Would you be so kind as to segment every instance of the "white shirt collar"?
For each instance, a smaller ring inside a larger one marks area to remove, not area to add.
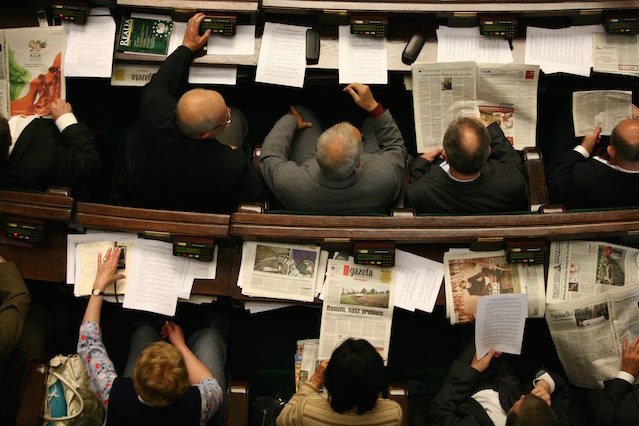
[[[34,119],[39,117],[34,115],[27,116],[20,115],[11,117],[8,121],[9,129],[11,136],[11,144],[9,147],[9,151],[8,155],[10,156],[12,152],[15,147],[17,141],[22,132]]]
[[[610,163],[606,160],[598,156],[595,156],[592,158],[603,163],[616,170],[620,171],[624,173],[635,174],[639,173],[639,170],[629,170]]]
[[[479,178],[480,174],[480,172],[476,177],[469,179],[460,179],[453,176],[450,172],[450,164],[445,161],[441,163],[440,163],[439,167],[442,168],[449,177],[456,182],[467,183],[471,182]]]

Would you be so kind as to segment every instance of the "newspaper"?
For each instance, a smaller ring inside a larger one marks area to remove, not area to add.
[[[3,113],[8,112],[8,116],[21,115],[46,115],[50,113],[50,104],[56,99],[65,97],[65,85],[62,61],[66,48],[66,36],[63,26],[57,27],[43,27],[0,30],[4,38],[4,46],[0,63],[4,67],[1,73],[5,78],[4,83],[0,89],[0,107],[4,108]]]
[[[623,246],[601,242],[579,241],[551,242],[546,300],[548,304],[599,294],[621,286],[634,286],[639,284],[639,250]]]
[[[7,47],[5,39],[4,31],[0,31],[0,115],[7,118],[9,117],[9,88],[8,68],[7,63],[8,65]]]
[[[478,298],[475,329],[476,355],[478,359],[482,357],[491,350],[512,354],[521,355],[525,322],[527,316],[528,298],[526,294],[499,294]]]
[[[249,296],[256,296],[303,301],[313,301],[316,293],[315,287],[319,277],[322,273],[319,267],[321,262],[320,255],[320,247],[316,246],[294,245],[278,243],[248,241],[243,243],[242,260],[238,284],[242,289],[242,293]]]
[[[610,135],[617,123],[625,119],[632,117],[632,91],[610,90],[596,90],[594,91],[587,91],[573,92],[573,119],[575,132],[575,136],[584,136],[590,133],[598,126],[602,127],[601,135]]]
[[[544,294],[544,269],[542,265],[509,264],[506,259],[504,250],[493,252],[481,252],[465,253],[447,252],[444,256],[446,303],[447,315],[450,319],[451,324],[474,322],[479,297],[497,294],[528,294],[528,317],[543,317],[545,305]]]
[[[393,297],[394,269],[371,266],[357,265],[350,261],[330,259],[328,263],[327,277],[322,312],[318,359],[328,359],[336,347],[347,338],[365,339],[371,343],[386,362],[388,357],[393,310]]]
[[[461,116],[472,116],[480,118],[487,124],[497,121],[504,132],[516,149],[535,145],[537,113],[537,91],[539,72],[539,67],[535,65],[495,64],[478,65],[474,62],[454,62],[452,63],[417,63],[412,65],[413,97],[417,146],[418,152],[425,152],[437,147],[441,146],[444,133],[451,121]]]
[[[615,377],[620,368],[623,338],[630,342],[639,335],[639,287],[615,288],[605,294],[598,294],[580,299],[551,304],[547,306],[546,320],[559,358],[569,379],[574,385],[587,388],[602,388],[605,380]]]
[[[300,383],[304,383],[311,377],[315,370],[318,360],[319,339],[306,339],[304,340],[298,340],[294,360],[295,358],[295,387],[297,393]]]
[[[639,35],[615,35],[603,33],[593,33],[593,71],[598,72],[635,76],[639,76]]]

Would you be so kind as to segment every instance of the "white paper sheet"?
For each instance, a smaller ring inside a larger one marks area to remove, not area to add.
[[[578,26],[560,29],[551,29],[531,27],[527,27],[525,55],[525,63],[539,65],[546,74],[561,72],[585,76],[589,76],[592,65],[592,33],[604,31],[601,25],[590,25],[588,26]]]
[[[256,82],[303,88],[306,66],[305,52],[306,46],[306,35],[307,27],[289,25],[266,22],[264,28],[256,73]]]
[[[396,250],[395,257],[395,271],[396,275],[395,288],[395,306],[412,311],[416,309],[432,313],[444,276],[444,264],[400,250]]]
[[[376,37],[370,37],[350,34],[350,26],[344,25],[339,27],[339,84],[346,84],[356,82],[367,84],[388,84],[387,52],[386,38]]]
[[[513,63],[513,57],[507,40],[495,37],[488,37],[480,35],[478,27],[468,28],[460,28],[440,27],[436,30],[437,36],[437,62],[474,61],[480,63]]]
[[[67,47],[65,55],[64,68],[66,77],[93,77],[110,78],[111,74],[116,30],[116,24],[111,16],[89,16],[85,24],[78,24],[65,21],[63,23],[67,36]]]
[[[206,84],[229,85],[235,85],[237,80],[237,67],[232,67],[196,66],[191,66],[189,71],[188,82],[192,84]]]
[[[214,35],[209,37],[207,45],[207,55],[253,55],[255,52],[255,25],[236,25],[236,35],[231,37]]]
[[[173,22],[169,43],[167,51],[167,55],[169,55],[174,51],[182,44],[187,28],[187,22]]]
[[[118,241],[133,240],[138,238],[136,234],[113,232],[93,232],[85,234],[71,234],[67,235],[67,251],[66,262],[67,260],[66,270],[67,284],[75,284],[76,269],[75,265],[76,253],[76,244],[83,243],[101,241]]]
[[[255,314],[269,311],[276,310],[299,305],[294,303],[276,302],[264,302],[252,301],[248,301],[244,303],[245,310],[249,311],[251,314]]]
[[[194,279],[215,279],[216,275],[218,248],[219,247],[215,246],[213,258],[212,262],[204,262],[193,259],[188,259],[184,277],[181,282],[178,289],[178,296],[183,299],[187,299],[191,296],[191,291]]]
[[[482,297],[478,299],[475,321],[475,337],[477,358],[481,358],[491,350],[518,355],[521,354],[524,328],[528,310],[528,296],[524,294],[501,294]]]

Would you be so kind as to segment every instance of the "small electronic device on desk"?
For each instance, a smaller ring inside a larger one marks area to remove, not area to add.
[[[232,15],[206,15],[203,19],[200,25],[200,34],[203,34],[210,29],[212,35],[234,36],[236,33],[237,17]]]
[[[350,25],[350,30],[351,34],[363,35],[377,37],[386,37],[388,33],[388,18],[384,16],[351,16]]]
[[[358,242],[354,244],[354,263],[358,264],[379,266],[386,267],[392,267],[395,263],[395,244],[391,242],[378,242]]]
[[[544,264],[546,253],[548,250],[548,246],[546,241],[542,240],[535,240],[529,241],[523,240],[521,241],[506,241],[506,255],[508,263]]]
[[[603,22],[606,32],[612,34],[622,34],[635,35],[639,33],[639,11],[635,10],[628,10],[626,11],[605,11],[603,17]]]
[[[480,21],[480,34],[486,36],[495,36],[510,39],[515,37],[517,30],[517,21],[514,15],[481,15],[479,19]]]
[[[209,262],[213,260],[215,249],[215,244],[213,239],[189,236],[173,236],[173,255],[176,256],[193,258],[201,261],[205,261]]]
[[[51,9],[54,19],[64,20],[74,22],[79,24],[83,24],[86,22],[89,11],[89,3],[71,1],[55,0],[51,4]]]
[[[5,226],[5,236],[11,239],[22,241],[27,243],[38,244],[43,242],[45,238],[45,221],[31,218],[25,218],[7,217],[4,222]]]

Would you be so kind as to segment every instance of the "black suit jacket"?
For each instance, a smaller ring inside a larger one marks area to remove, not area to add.
[[[639,390],[631,385],[623,379],[616,378],[604,381],[604,391],[598,391],[594,401],[595,423],[598,426],[629,425],[636,425],[639,420]]]
[[[439,165],[431,163],[420,157],[414,158],[410,165],[410,183],[406,193],[406,204],[420,213],[450,213],[454,214],[523,211],[528,209],[527,183],[523,163],[520,156],[510,144],[497,123],[493,123],[488,128],[491,146],[491,155],[481,170],[479,177],[471,182],[458,182],[451,179]]]
[[[216,140],[198,140],[187,137],[179,129],[176,120],[176,110],[180,89],[187,79],[192,53],[188,48],[180,45],[166,60],[143,91],[141,99],[141,140],[127,138],[126,152],[134,158],[127,158],[134,196],[145,206],[159,208],[229,212],[236,208],[238,201],[256,201],[263,192],[263,184],[260,177],[244,153],[238,149],[234,150]]]
[[[442,388],[433,400],[427,418],[430,425],[473,425],[492,426],[493,422],[480,404],[470,396],[477,391],[476,384],[482,374],[467,364],[455,359]],[[552,407],[561,425],[571,425],[567,412],[569,403],[569,392],[566,384],[561,377],[551,374],[555,384],[555,390],[552,395]]]
[[[563,203],[567,209],[592,208],[628,207],[639,205],[639,174],[627,173],[617,170],[592,158],[585,159],[579,152],[572,150],[563,155],[553,164],[549,176],[548,188],[552,202]]]
[[[99,154],[93,143],[93,137],[84,124],[74,124],[67,126],[61,134],[52,119],[36,118],[21,133],[11,154],[4,162],[0,163],[0,186],[7,188],[38,190],[44,190],[51,186],[62,186],[73,187],[95,174],[100,169],[100,159]]]

